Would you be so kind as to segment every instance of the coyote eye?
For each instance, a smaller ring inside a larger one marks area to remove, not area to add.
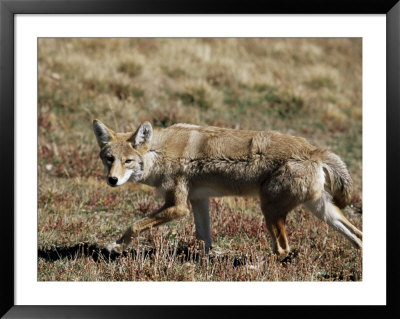
[[[108,156],[106,157],[107,161],[112,162],[114,161],[114,157],[112,156]]]
[[[126,164],[127,162],[127,164],[132,162],[132,160],[131,159],[127,159],[125,162]]]

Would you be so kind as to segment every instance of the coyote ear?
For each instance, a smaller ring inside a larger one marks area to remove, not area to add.
[[[94,120],[93,123],[93,130],[96,137],[98,143],[101,148],[103,147],[107,144],[114,138],[115,134],[112,130],[106,127],[103,123],[98,120]]]
[[[150,122],[145,121],[147,122],[142,123],[135,133],[132,136],[129,140],[133,145],[134,147],[138,147],[143,146],[150,142],[152,138],[153,132],[152,126],[151,126]]]

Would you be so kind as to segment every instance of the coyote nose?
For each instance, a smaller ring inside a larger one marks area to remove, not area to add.
[[[109,177],[108,180],[111,185],[116,185],[118,181],[118,178],[114,177]]]

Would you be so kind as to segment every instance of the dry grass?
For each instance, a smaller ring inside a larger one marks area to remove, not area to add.
[[[88,280],[92,281],[123,280],[194,280],[198,281],[271,280],[291,281],[300,280],[362,280],[361,252],[354,250],[345,239],[300,207],[288,217],[288,239],[297,254],[288,262],[279,264],[271,253],[270,244],[257,199],[226,198],[211,200],[213,252],[209,257],[203,255],[201,244],[195,239],[192,216],[142,234],[134,244],[131,252],[122,256],[109,255],[102,248],[104,244],[118,237],[129,224],[162,204],[149,187],[130,184],[114,190],[106,186],[97,146],[90,124],[95,117],[119,131],[134,129],[142,120],[150,120],[154,126],[163,127],[179,122],[247,129],[274,129],[305,137],[317,145],[333,150],[346,161],[355,183],[353,205],[356,212],[362,212],[362,90],[361,39],[40,39],[38,81],[39,164],[38,243],[39,248],[38,280]],[[362,219],[360,214],[346,215],[361,230]]]

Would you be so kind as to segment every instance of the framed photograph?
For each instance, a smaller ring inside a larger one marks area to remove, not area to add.
[[[268,5],[250,4],[226,8],[217,4],[160,3],[151,1],[64,1],[38,2],[1,1],[1,102],[0,110],[3,175],[3,233],[1,316],[7,318],[32,317],[135,317],[233,315],[240,316],[262,310],[275,314],[305,315],[311,311],[331,312],[343,316],[372,314],[390,317],[400,313],[394,299],[394,247],[393,229],[397,223],[394,204],[394,181],[397,177],[398,155],[400,6],[395,0],[377,3],[353,1],[345,6],[329,1],[317,6],[310,1]]]

